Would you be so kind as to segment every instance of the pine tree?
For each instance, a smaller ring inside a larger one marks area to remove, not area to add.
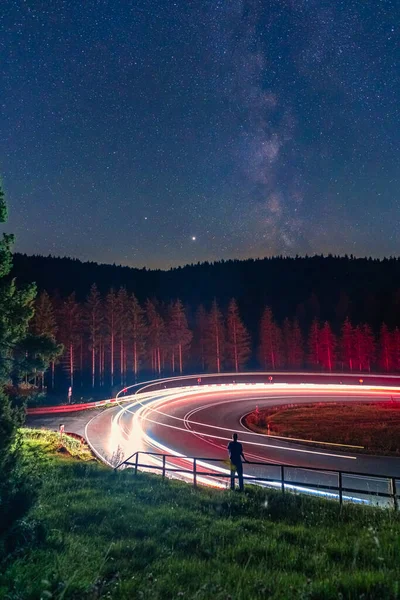
[[[233,368],[237,372],[241,371],[250,357],[250,336],[240,317],[238,306],[236,300],[232,299],[229,304],[227,315],[227,342],[226,346],[227,354],[227,359],[229,366]]]
[[[308,345],[309,349],[309,357],[308,359],[311,366],[318,368],[321,366],[321,358],[320,335],[320,327],[318,319],[314,319],[311,325],[309,333]]]
[[[336,337],[333,333],[330,324],[326,321],[320,331],[320,358],[322,366],[326,369],[331,372],[335,369],[336,363]]]
[[[372,363],[374,359],[375,351],[375,343],[373,334],[371,328],[366,324],[356,326],[354,333],[356,363],[359,371],[370,371]]]
[[[20,446],[16,443],[18,427],[23,423],[25,410],[21,399],[17,396],[10,397],[6,392],[5,386],[10,383],[14,366],[13,354],[15,348],[27,335],[29,322],[34,313],[35,286],[31,285],[23,289],[18,288],[14,279],[9,278],[12,265],[11,247],[14,239],[12,235],[3,234],[0,244],[0,516],[0,563],[4,556],[4,536],[13,526],[17,520],[22,518],[35,500],[35,489],[31,483],[28,472],[23,468],[20,452]],[[0,186],[0,223],[5,223],[7,216],[7,211],[3,192]]]
[[[270,369],[275,370],[281,368],[283,364],[283,350],[282,333],[280,327],[275,322],[270,307],[266,306],[260,321],[260,336],[259,353],[260,361],[265,369]]]
[[[383,371],[387,372],[391,372],[394,367],[394,356],[393,337],[386,324],[383,323],[380,329],[378,349],[379,349],[378,365]]]
[[[121,385],[125,385],[126,381],[127,357],[127,347],[128,329],[130,324],[129,319],[129,297],[125,288],[120,288],[117,293],[116,306],[117,335],[119,342],[120,374],[120,381]]]
[[[111,387],[114,387],[115,365],[115,347],[117,331],[117,301],[115,292],[112,288],[107,294],[105,300],[105,325],[106,337],[109,349],[110,363],[110,377]]]
[[[350,305],[350,301],[347,293],[343,290],[341,290],[339,296],[338,302],[335,309],[336,316],[338,324],[347,318],[349,311]]]
[[[189,329],[185,312],[182,302],[178,299],[171,305],[169,313],[169,324],[168,328],[169,332],[169,341],[171,345],[171,351],[173,357],[177,356],[180,375],[183,371],[183,357],[189,350],[192,339],[192,333]],[[173,364],[173,371],[174,369],[174,362]]]
[[[73,389],[75,380],[75,374],[77,370],[78,358],[77,353],[82,331],[82,313],[80,305],[76,302],[75,292],[72,292],[62,303],[58,313],[59,319],[60,338],[64,348],[64,366],[69,378],[69,384]]]
[[[303,336],[297,319],[295,319],[291,322],[287,319],[285,319],[283,328],[284,340],[286,355],[286,366],[293,369],[299,369],[303,367],[304,357]]]
[[[376,349],[375,337],[371,328],[368,324],[364,324],[363,326],[364,342],[365,346],[366,368],[368,372],[370,372],[375,359]]]
[[[96,358],[99,354],[100,344],[100,338],[102,323],[102,304],[100,295],[98,290],[96,284],[92,284],[89,294],[87,297],[85,307],[85,315],[86,327],[88,334],[89,348],[91,355],[91,384],[93,389],[95,387],[96,371]],[[98,370],[100,374],[100,364]]]
[[[225,326],[222,314],[218,306],[216,299],[214,299],[212,303],[210,312],[207,316],[207,325],[205,335],[205,351],[206,363],[208,370],[215,371],[219,374],[223,368],[225,357],[225,341],[226,339]]]
[[[40,335],[29,333],[15,347],[13,355],[14,363],[12,374],[14,382],[24,379],[27,384],[33,384],[37,388],[37,378],[39,373],[41,377],[41,386],[43,389],[43,383],[44,373],[50,362],[54,362],[57,357],[63,353],[63,346],[55,341],[55,339],[46,335]]]
[[[400,330],[397,326],[393,331],[392,338],[393,363],[393,368],[396,372],[400,371]]]
[[[141,362],[145,354],[146,330],[146,324],[143,310],[134,294],[132,294],[129,300],[129,309],[128,313],[130,326],[129,327],[129,331],[132,344],[132,349],[133,371],[136,383],[140,368]]]
[[[340,359],[342,363],[343,367],[348,368],[352,373],[356,359],[355,348],[355,336],[354,329],[348,317],[343,324],[341,329],[340,346]]]
[[[58,329],[54,308],[49,295],[46,291],[42,291],[38,296],[35,303],[35,313],[31,323],[32,323],[31,328],[34,334],[41,335],[45,335],[51,338],[55,339]]]
[[[35,308],[35,313],[31,323],[31,329],[35,335],[48,337],[55,341],[58,330],[58,327],[53,303],[49,295],[46,291],[42,291],[36,299]],[[54,387],[55,359],[51,361],[51,388],[55,388]],[[43,389],[44,383],[44,371],[41,374],[41,386]]]
[[[165,345],[165,323],[155,303],[148,299],[146,302],[146,315],[148,326],[148,348],[150,355],[151,367],[154,373],[161,375],[162,367],[162,355]]]
[[[195,329],[194,346],[197,357],[200,359],[200,363],[202,372],[204,372],[206,367],[206,342],[207,320],[207,314],[205,309],[203,305],[200,305],[196,311],[195,320]]]

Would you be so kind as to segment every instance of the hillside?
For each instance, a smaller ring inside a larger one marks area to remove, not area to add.
[[[35,281],[39,288],[64,296],[75,290],[79,301],[85,298],[92,283],[96,283],[102,294],[112,287],[125,286],[129,292],[134,292],[141,303],[149,296],[165,302],[179,297],[189,308],[204,303],[207,307],[215,296],[224,308],[232,296],[238,300],[245,321],[252,330],[265,305],[270,305],[278,321],[295,315],[306,326],[314,317],[339,323],[348,315],[355,324],[366,321],[376,328],[384,321],[390,326],[397,326],[400,303],[400,258],[382,259],[322,256],[289,258],[277,257],[273,258],[224,261],[189,265],[165,271],[138,269],[113,265],[101,265],[91,262],[82,262],[76,259],[34,256],[15,254],[13,274],[21,282]]]
[[[136,477],[130,472],[115,473],[101,465],[74,460],[64,455],[43,455],[43,450],[55,450],[46,433],[41,444],[35,433],[35,467],[43,482],[38,505],[27,520],[20,524],[19,545],[10,548],[8,564],[0,576],[0,597],[95,600],[100,598],[164,600],[178,598],[198,600],[257,599],[283,600],[392,599],[398,598],[399,574],[398,570],[400,529],[399,515],[392,511],[346,505],[340,510],[339,503],[252,488],[243,494],[207,489],[194,490],[190,485],[174,481],[164,481],[158,476],[141,474]]]

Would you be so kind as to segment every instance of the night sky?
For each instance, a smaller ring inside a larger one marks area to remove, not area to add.
[[[5,230],[16,233],[18,252],[74,256],[86,260],[161,268],[198,261],[265,256],[325,253],[382,256],[400,254],[400,1],[394,0],[41,0],[2,0],[0,15],[0,168],[11,214]]]

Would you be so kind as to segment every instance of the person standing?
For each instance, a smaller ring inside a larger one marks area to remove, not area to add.
[[[232,464],[231,475],[231,490],[235,490],[235,474],[237,471],[239,482],[239,487],[240,491],[244,490],[243,472],[242,457],[244,462],[246,462],[243,452],[242,444],[238,440],[238,436],[235,432],[232,437],[232,441],[230,441],[227,447],[229,455],[230,460]]]

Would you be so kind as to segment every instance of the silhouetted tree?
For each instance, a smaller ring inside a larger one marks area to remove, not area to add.
[[[321,309],[320,308],[320,303],[317,294],[313,291],[308,300],[307,305],[310,320],[313,319],[313,320],[318,319],[319,321]]]
[[[237,372],[243,369],[250,356],[250,336],[240,317],[238,306],[236,300],[232,299],[229,304],[227,314],[226,325],[227,323],[227,339],[226,350],[228,365],[234,369]]]

